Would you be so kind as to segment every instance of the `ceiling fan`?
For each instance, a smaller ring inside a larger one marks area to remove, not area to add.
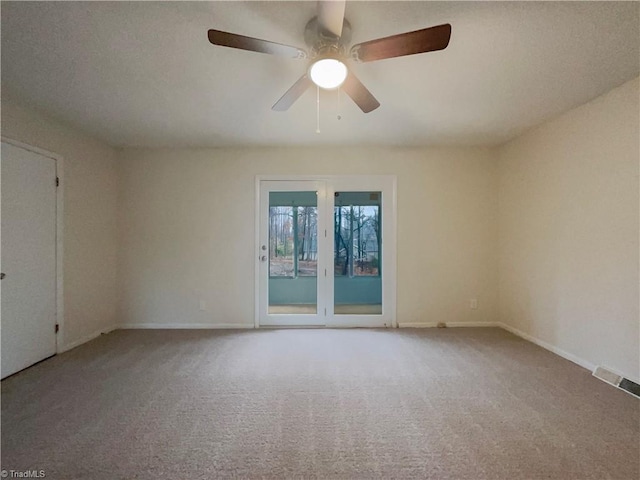
[[[359,63],[441,50],[447,47],[451,33],[451,24],[445,24],[359,43],[347,50],[351,37],[351,27],[348,21],[344,18],[345,0],[319,0],[317,4],[317,16],[312,18],[306,25],[304,38],[311,52],[296,47],[213,29],[208,30],[208,40],[215,45],[293,58],[310,60],[309,68],[271,108],[276,111],[286,111],[308,88],[314,84],[323,89],[335,89],[340,87],[358,106],[365,114],[374,110],[381,105],[346,65],[346,61],[350,59]]]

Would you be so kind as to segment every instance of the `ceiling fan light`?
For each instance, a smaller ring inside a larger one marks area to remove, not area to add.
[[[310,68],[309,73],[312,81],[321,88],[328,89],[334,89],[339,87],[345,81],[348,72],[345,64],[337,59],[329,58],[325,58],[314,62]]]

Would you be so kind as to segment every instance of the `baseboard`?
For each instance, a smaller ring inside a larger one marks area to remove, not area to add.
[[[465,327],[500,327],[496,322],[446,322],[446,328],[452,327],[450,328]]]
[[[252,329],[256,326],[252,323],[234,324],[228,323],[221,324],[203,323],[188,323],[190,324],[174,323],[169,324],[163,323],[127,323],[116,326],[120,329]]]
[[[496,322],[444,322],[445,327],[449,328],[468,327],[500,327],[501,325]],[[438,327],[439,323],[433,322],[399,322],[398,325],[399,328],[434,328]]]
[[[94,339],[100,336],[100,335],[108,333],[114,330],[119,327],[113,325],[106,328],[100,329],[73,342],[67,344],[60,348],[57,353],[62,353],[70,350]]]
[[[424,322],[398,322],[398,328],[433,328],[437,327],[437,323],[429,322],[430,323]]]
[[[498,322],[496,325],[515,335],[535,344],[560,356],[592,372],[596,369],[596,365],[588,361],[561,349],[549,343],[539,339],[518,329],[503,323]]]

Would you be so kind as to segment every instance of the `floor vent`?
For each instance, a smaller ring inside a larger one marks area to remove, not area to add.
[[[639,398],[640,398],[640,385],[632,381],[625,378],[623,378],[618,387],[626,391]]]
[[[640,385],[611,371],[599,366],[594,370],[593,375],[598,378],[635,396],[640,399]]]

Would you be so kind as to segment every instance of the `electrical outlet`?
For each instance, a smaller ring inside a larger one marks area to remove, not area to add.
[[[470,299],[469,302],[470,309],[478,309],[478,300],[474,298],[475,299]]]

